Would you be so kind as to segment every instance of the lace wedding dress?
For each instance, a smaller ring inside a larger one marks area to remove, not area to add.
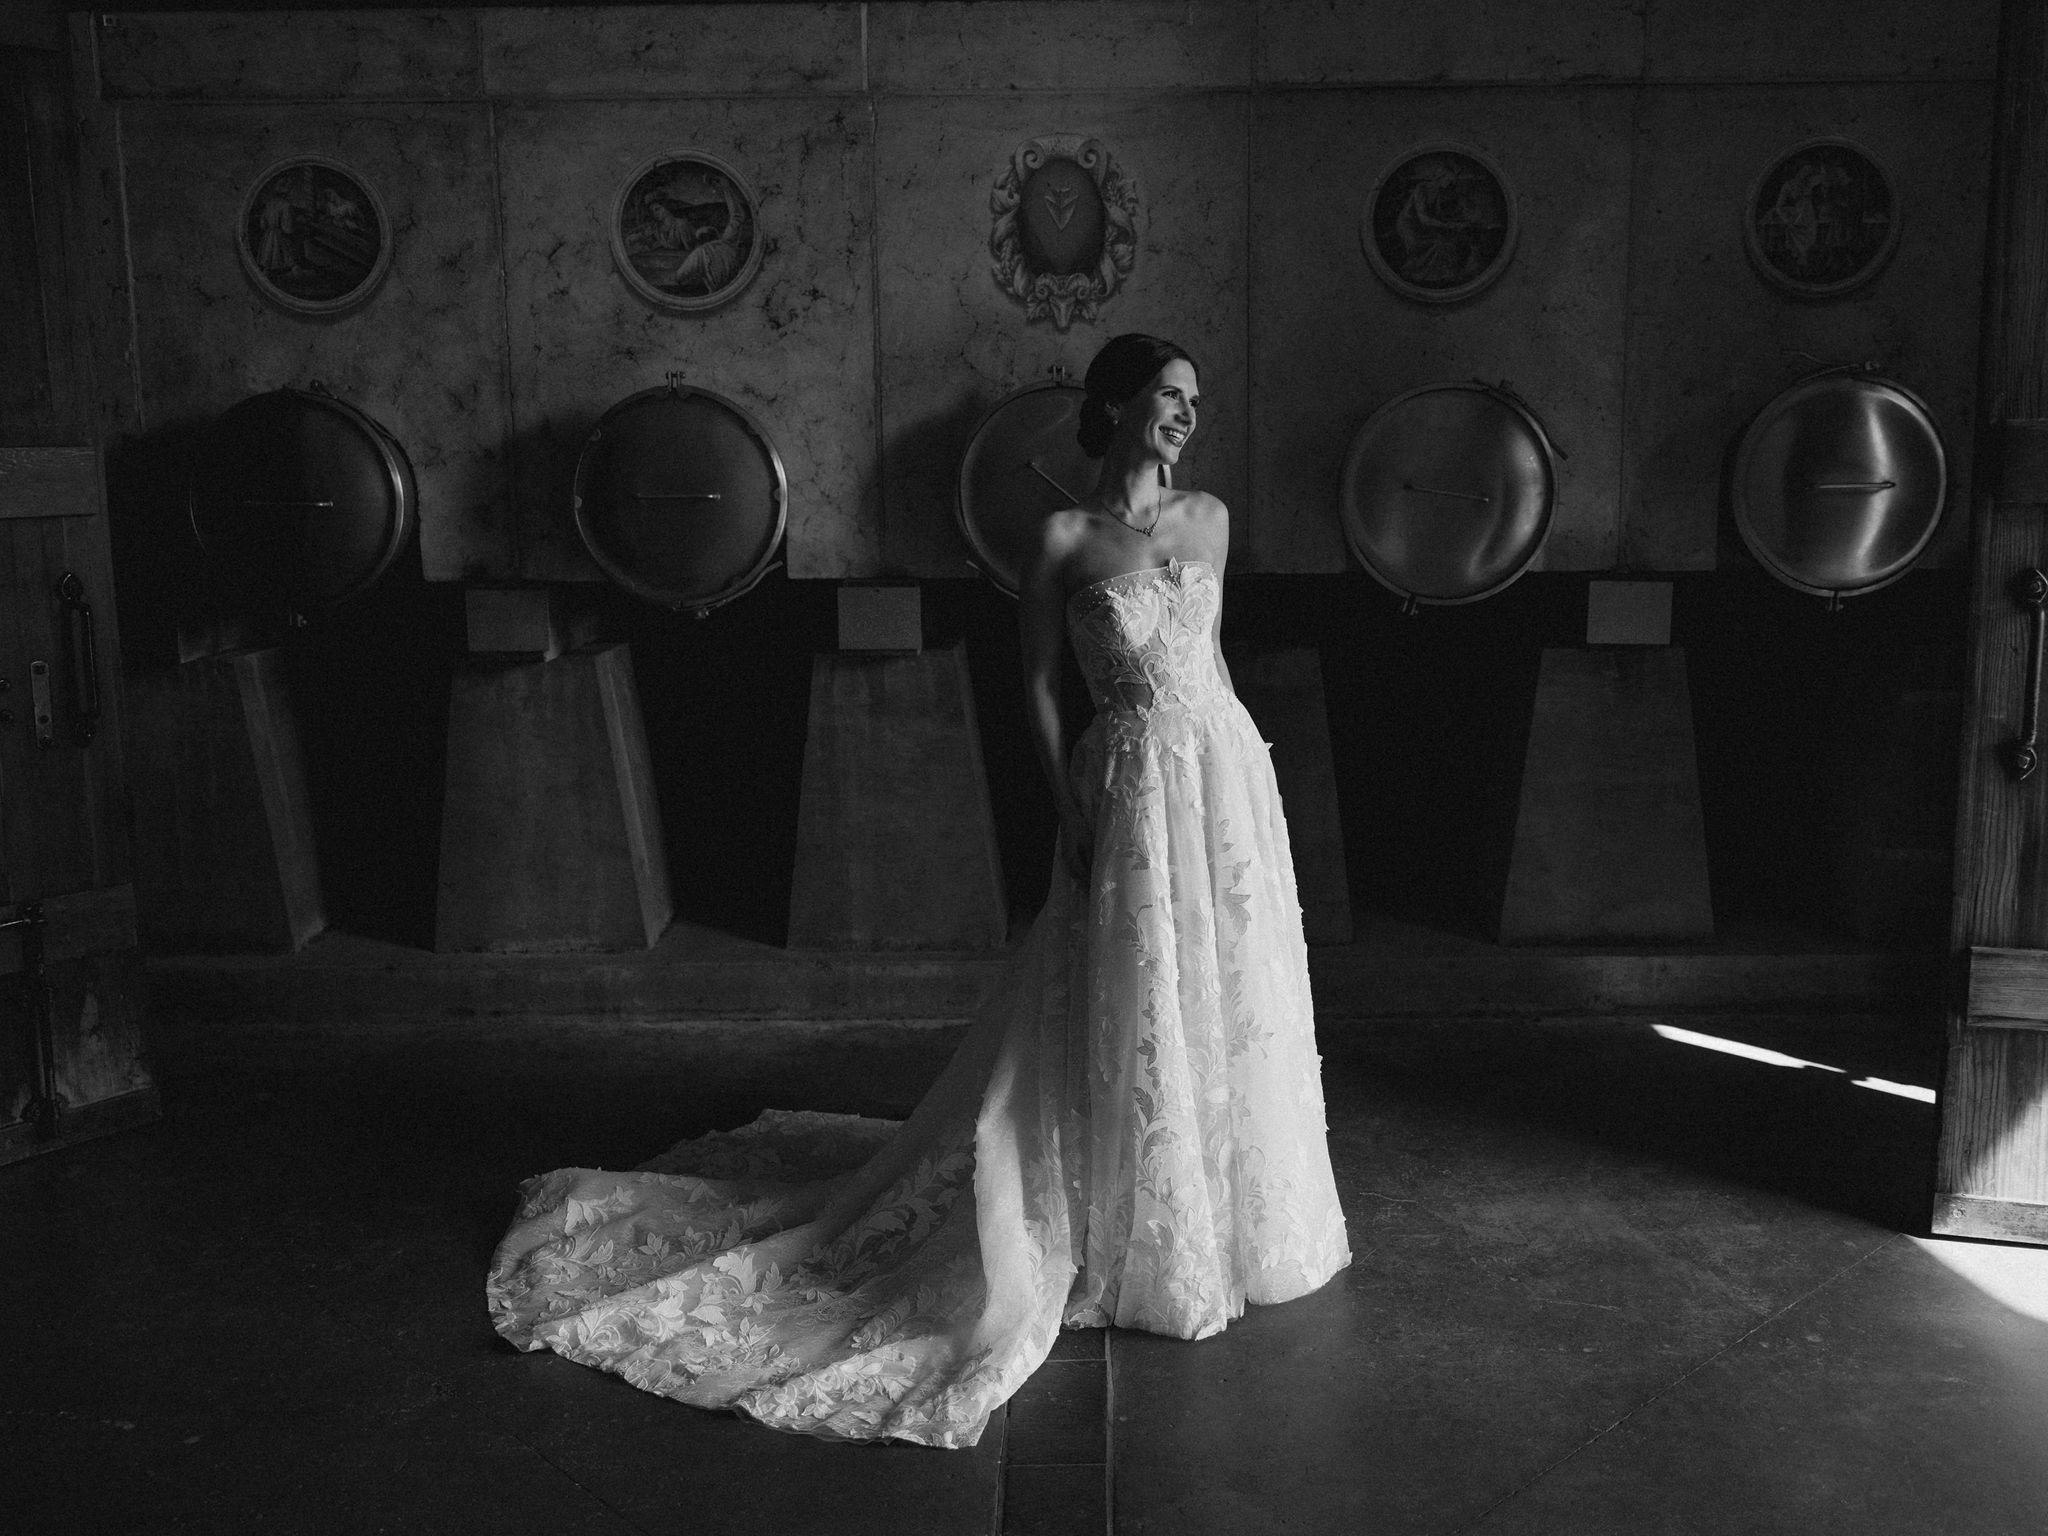
[[[1221,585],[1208,563],[1175,561],[1080,588],[1067,604],[1068,632],[1099,712],[1074,749],[1071,771],[1097,835],[1086,887],[1056,865],[1047,904],[962,1046],[906,1123],[772,1110],[743,1128],[687,1141],[635,1172],[565,1169],[531,1179],[487,1282],[496,1327],[524,1349],[545,1347],[686,1403],[741,1410],[777,1428],[826,1436],[964,1446],[1047,1355],[1059,1328],[1115,1325],[1195,1339],[1218,1332],[1249,1303],[1281,1302],[1319,1287],[1350,1260],[1328,1155],[1298,895],[1266,745],[1215,667],[1210,636]]]

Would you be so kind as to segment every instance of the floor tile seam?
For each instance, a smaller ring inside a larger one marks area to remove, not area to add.
[[[480,1407],[497,1429],[619,1521],[623,1527],[639,1536],[654,1535],[600,1492],[583,1481],[521,1433],[486,1400]],[[392,1340],[358,1323],[343,1320],[332,1308],[321,1308],[343,1334],[352,1337],[369,1352],[401,1364],[418,1362]],[[498,1357],[482,1357],[450,1362],[440,1368],[428,1365],[425,1372],[437,1391],[445,1391],[448,1383],[461,1378],[484,1374]]]
[[[1104,1526],[1104,1536],[1115,1536],[1117,1527],[1115,1461],[1116,1387],[1114,1364],[1116,1351],[1114,1334],[1105,1329],[1102,1339],[1101,1363],[1103,1371],[1103,1452],[1102,1475]]]
[[[1012,1463],[1012,1441],[1010,1433],[1010,1420],[1015,1410],[1015,1392],[991,1411],[989,1425],[997,1439],[993,1485],[990,1497],[988,1530],[991,1536],[1005,1536],[1010,1516],[1008,1505],[1008,1484]]]
[[[1107,1464],[1101,1460],[1043,1460],[1027,1457],[1008,1457],[1004,1464],[1006,1470],[1011,1467],[1038,1469],[1072,1468],[1077,1469],[1100,1468]]]
[[[655,1536],[648,1529],[526,1437],[486,1400],[479,1405],[496,1430],[538,1460],[637,1536]],[[438,1392],[446,1392],[453,1381],[483,1375],[495,1361],[490,1357],[450,1362],[444,1367],[426,1367],[426,1374]],[[413,1359],[394,1344],[360,1326],[336,1322],[342,1332],[356,1339],[366,1350],[400,1364]],[[459,1407],[450,1392],[448,1407]],[[328,1309],[330,1319],[336,1315]]]
[[[655,1535],[601,1493],[582,1480],[522,1434],[487,1404],[484,1410],[502,1433],[582,1493],[600,1508],[610,1514],[627,1530],[639,1536]]]
[[[1491,1503],[1474,1518],[1450,1531],[1445,1536],[1465,1536],[1480,1529],[1496,1512],[1542,1482],[1627,1423],[1755,1336],[1849,1275],[1886,1248],[1905,1239],[1900,1234],[1890,1233],[1869,1249],[1819,1281],[1634,1404],[1610,1422]]]

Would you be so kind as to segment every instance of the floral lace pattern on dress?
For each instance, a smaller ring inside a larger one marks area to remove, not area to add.
[[[529,1180],[486,1287],[496,1327],[524,1349],[547,1347],[684,1402],[742,1410],[777,1428],[844,1438],[900,1438],[940,1446],[974,1445],[991,1414],[1044,1359],[1060,1326],[1127,1326],[1194,1339],[1219,1331],[1250,1302],[1279,1302],[1317,1288],[1350,1260],[1328,1157],[1299,901],[1267,747],[1216,669],[1211,636],[1221,585],[1207,563],[1174,561],[1079,589],[1067,602],[1068,632],[1099,712],[1073,750],[1070,773],[1096,829],[1094,865],[1085,886],[1056,865],[1046,906],[954,1058],[906,1123],[771,1111],[746,1127],[685,1142],[632,1173],[567,1168]]]

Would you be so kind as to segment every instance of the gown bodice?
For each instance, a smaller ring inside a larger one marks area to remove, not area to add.
[[[1070,642],[1099,713],[1176,708],[1197,711],[1226,707],[1235,700],[1217,670],[1211,636],[1220,600],[1220,583],[1210,562],[1173,559],[1162,565],[1126,572],[1078,589],[1068,597],[1066,613]]]

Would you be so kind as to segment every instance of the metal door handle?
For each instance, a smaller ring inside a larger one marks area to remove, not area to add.
[[[1416,485],[1411,482],[1404,482],[1402,488],[1412,493],[1438,496],[1484,504],[1489,504],[1492,499],[1489,495],[1465,492],[1446,488]]]
[[[1062,485],[1034,459],[1026,459],[1025,466],[1051,487],[1071,506],[1079,506],[1082,499],[1075,496]]]
[[[92,741],[101,714],[102,704],[97,661],[96,626],[92,608],[86,597],[84,585],[75,572],[65,571],[56,584],[56,594],[77,622],[73,637],[73,672],[76,701],[75,727],[79,745]]]
[[[2016,780],[2025,780],[2039,764],[2040,695],[2045,643],[2048,643],[2048,575],[2037,568],[2027,568],[2014,577],[2010,589],[2015,600],[2029,611],[2030,640],[2020,736],[2006,744],[2004,751],[2008,767]]]
[[[266,498],[237,498],[224,496],[201,496],[193,498],[203,505],[219,507],[228,506],[250,508],[296,509],[301,510],[333,510],[338,504],[332,499],[315,500]]]

